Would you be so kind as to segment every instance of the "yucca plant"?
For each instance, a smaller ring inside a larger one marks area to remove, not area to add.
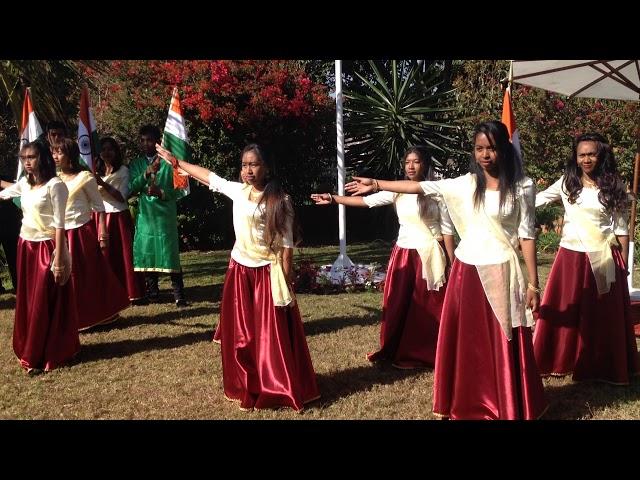
[[[434,61],[426,67],[415,61],[393,61],[383,63],[384,73],[374,61],[369,61],[360,72],[354,71],[354,82],[345,89],[345,118],[344,123],[348,164],[350,172],[365,172],[385,178],[400,178],[403,174],[402,156],[408,147],[416,145],[426,146],[432,156],[437,170],[443,171],[449,157],[460,155],[458,127],[455,121],[456,112],[454,90],[443,85],[444,69]]]

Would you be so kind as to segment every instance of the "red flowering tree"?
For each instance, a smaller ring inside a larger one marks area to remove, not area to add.
[[[149,122],[164,128],[172,87],[178,86],[195,161],[227,178],[238,178],[241,150],[247,143],[256,142],[276,161],[277,171],[287,190],[299,204],[319,183],[330,180],[335,173],[335,111],[328,84],[315,80],[320,66],[313,64],[313,73],[307,71],[305,61],[279,60],[178,60],[174,61],[112,61],[108,75],[96,75],[95,82],[99,87],[98,98],[94,101],[95,113],[101,133],[113,134],[125,143],[130,158],[138,154],[138,128]],[[226,231],[222,226],[202,219],[219,210],[223,200],[196,190],[181,203],[186,231],[212,230],[201,234],[211,242],[215,232]],[[191,239],[191,246],[204,246],[207,242]]]

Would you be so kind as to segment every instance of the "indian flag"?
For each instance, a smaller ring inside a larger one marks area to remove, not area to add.
[[[95,172],[95,161],[99,153],[99,140],[96,127],[96,123],[91,110],[89,94],[86,84],[82,90],[80,101],[80,105],[77,140],[80,152],[81,159],[86,165],[90,171]]]
[[[178,88],[174,87],[167,119],[164,130],[162,146],[170,151],[178,160],[191,161],[191,151],[179,97]],[[187,175],[180,174],[178,170],[174,170],[173,174],[174,184],[174,188],[183,192],[178,198],[182,198],[190,193],[190,187]]]
[[[30,88],[26,88],[22,112],[21,133],[19,151],[26,144],[36,140],[43,132],[40,124],[34,112],[30,92]],[[22,162],[18,159],[18,164],[16,181],[20,180],[20,179],[24,173]]]
[[[518,131],[517,130],[512,104],[511,90],[512,78],[513,75],[512,71],[513,67],[511,66],[509,77],[509,82],[504,94],[502,116],[501,120],[506,126],[508,130],[510,139],[518,154],[521,162],[522,162],[522,155]]]

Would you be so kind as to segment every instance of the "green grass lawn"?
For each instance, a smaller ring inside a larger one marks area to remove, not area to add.
[[[174,308],[168,276],[161,276],[161,304],[128,308],[117,323],[81,334],[82,349],[77,364],[31,378],[20,368],[12,348],[14,296],[9,294],[0,295],[0,419],[436,419],[431,413],[433,372],[429,370],[398,370],[386,364],[372,365],[366,358],[366,353],[378,347],[381,292],[368,292],[328,295],[298,294],[307,338],[322,397],[300,413],[287,409],[244,412],[223,397],[219,346],[210,341],[218,318],[222,284],[229,256],[228,251],[182,253],[186,291],[191,306],[181,311]],[[640,381],[636,379],[630,387],[616,387],[605,384],[575,383],[568,379],[545,379],[546,394],[551,405],[545,419],[640,419]],[[377,242],[348,246],[348,253],[354,262],[386,264],[391,245]],[[337,247],[306,248],[296,252],[296,259],[311,259],[317,263],[332,263],[337,255]],[[543,254],[539,259],[541,284],[546,278],[554,255]]]

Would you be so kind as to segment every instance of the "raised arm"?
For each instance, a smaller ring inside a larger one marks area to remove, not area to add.
[[[353,181],[346,184],[344,189],[353,195],[363,195],[371,193],[375,193],[382,190],[399,193],[413,193],[417,194],[424,193],[422,188],[419,183],[409,180],[401,180],[397,181],[381,180],[363,177],[352,177]]]
[[[561,200],[561,189],[562,185],[563,177],[562,177],[546,189],[538,193],[535,198],[535,207],[543,206]]]
[[[347,206],[358,207],[368,207],[368,205],[364,202],[363,197],[344,196],[336,195],[328,193],[321,193],[317,194],[313,193],[310,197],[317,205],[328,205],[333,203],[342,204]]]
[[[182,160],[178,160],[171,152],[160,145],[156,143],[156,148],[158,155],[174,168],[179,168],[200,182],[206,185],[209,185],[209,175],[211,171],[203,167],[198,166]]]
[[[0,200],[8,200],[16,197],[20,197],[22,193],[22,182],[13,183],[4,181],[1,181],[0,196]]]

